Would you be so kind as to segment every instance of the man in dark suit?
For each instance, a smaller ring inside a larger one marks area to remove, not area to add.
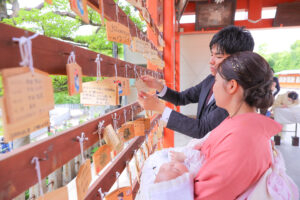
[[[201,138],[220,124],[229,114],[223,109],[216,106],[215,100],[212,91],[215,79],[216,69],[221,62],[231,54],[241,51],[253,51],[254,45],[254,41],[249,31],[248,31],[241,27],[233,26],[228,26],[221,30],[213,36],[209,46],[211,52],[210,65],[211,75],[207,76],[204,80],[197,85],[180,92],[175,91],[165,86],[157,80],[149,76],[142,76],[141,78],[148,86],[157,90],[157,94],[160,98],[176,105],[186,105],[190,103],[198,103],[198,106],[196,119],[191,118],[173,110],[167,107],[163,103],[159,101],[156,95],[150,95],[143,92],[139,92],[139,103],[143,106],[145,110],[154,110],[162,114],[162,120],[166,122],[168,128],[194,138]]]

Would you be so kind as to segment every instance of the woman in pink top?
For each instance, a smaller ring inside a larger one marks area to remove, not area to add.
[[[233,200],[246,191],[248,187],[257,182],[264,173],[271,165],[270,138],[281,130],[281,125],[271,119],[257,113],[257,109],[262,109],[270,107],[273,102],[273,98],[271,89],[273,74],[268,64],[262,57],[255,53],[251,52],[241,52],[232,55],[224,60],[217,70],[218,71],[213,89],[213,91],[217,106],[226,109],[230,115],[218,127],[213,130],[208,138],[200,148],[201,152],[205,155],[205,162],[194,180],[195,200]]]

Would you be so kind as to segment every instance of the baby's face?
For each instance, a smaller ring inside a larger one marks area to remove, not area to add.
[[[180,162],[170,162],[166,163],[161,166],[154,182],[157,183],[164,181],[167,181],[175,178],[180,176],[186,172],[188,172],[188,170],[184,164]]]

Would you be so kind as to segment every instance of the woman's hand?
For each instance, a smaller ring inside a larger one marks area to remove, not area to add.
[[[164,87],[164,86],[161,82],[154,78],[148,75],[143,75],[142,77],[141,75],[141,80],[150,88],[156,89],[159,92],[161,92]]]

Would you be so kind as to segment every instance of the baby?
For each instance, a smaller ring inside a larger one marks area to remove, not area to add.
[[[196,175],[200,169],[204,158],[200,151],[194,149],[203,141],[198,139],[190,143],[186,147],[172,148],[164,149],[156,152],[149,157],[145,162],[144,166],[142,170],[140,190],[141,192],[141,199],[150,200],[183,200],[181,199],[190,200],[194,200],[194,185],[193,180]]]

